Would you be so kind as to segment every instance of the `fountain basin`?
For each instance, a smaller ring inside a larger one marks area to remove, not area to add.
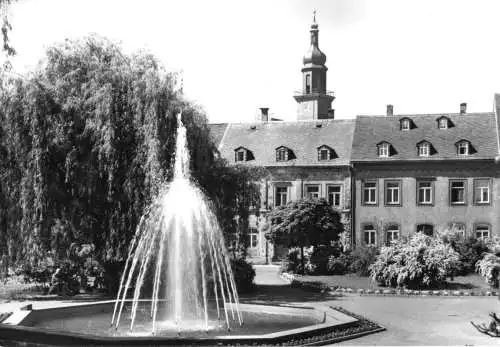
[[[232,331],[227,331],[224,320],[212,322],[208,332],[203,328],[188,324],[180,327],[180,334],[174,325],[166,324],[155,336],[148,334],[150,327],[144,326],[141,332],[140,324],[132,333],[123,329],[116,331],[110,324],[114,301],[104,301],[95,303],[73,304],[63,307],[16,311],[0,325],[0,335],[3,340],[56,345],[118,345],[122,346],[139,345],[199,345],[274,344],[285,343],[296,339],[314,336],[336,328],[340,328],[356,324],[358,319],[328,307],[321,308],[240,304],[239,308],[243,315],[244,325],[241,327],[235,323]]]

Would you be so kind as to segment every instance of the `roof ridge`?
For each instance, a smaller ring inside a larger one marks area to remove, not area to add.
[[[378,114],[374,115],[362,114],[357,115],[356,117],[366,117],[393,118],[397,118],[415,116],[419,117],[422,116],[458,116],[465,117],[473,115],[494,115],[494,112],[467,112],[466,114],[456,113],[447,113],[443,112],[441,113],[415,113],[395,114],[391,116],[390,116]]]

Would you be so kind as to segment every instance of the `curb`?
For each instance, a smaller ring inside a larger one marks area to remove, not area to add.
[[[318,291],[322,293],[327,293],[330,295],[337,295],[340,293],[345,293],[356,294],[362,296],[403,296],[407,297],[414,296],[429,297],[427,296],[446,297],[465,297],[476,296],[481,297],[498,295],[498,291],[479,291],[473,292],[457,290],[453,291],[445,290],[420,290],[398,289],[389,288],[384,290],[378,289],[360,289],[346,288],[338,286],[328,286],[320,282],[303,281],[297,280],[302,276],[288,273],[281,273],[280,278],[286,282],[291,286],[308,290]]]

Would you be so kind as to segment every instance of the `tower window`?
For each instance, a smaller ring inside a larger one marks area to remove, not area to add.
[[[305,89],[306,87],[306,94],[310,94],[311,92],[311,76],[310,74],[306,74]]]

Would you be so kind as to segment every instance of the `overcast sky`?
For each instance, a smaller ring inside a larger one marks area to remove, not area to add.
[[[500,91],[500,1],[472,0],[265,0],[180,0],[176,1],[76,0],[19,0],[11,9],[12,32],[11,40],[19,55],[13,61],[16,71],[31,69],[44,54],[44,47],[67,38],[75,38],[93,32],[122,43],[127,53],[144,47],[154,54],[171,70],[184,69],[184,89],[187,96],[204,106],[211,122],[248,122],[253,120],[259,107],[269,107],[275,117],[293,121],[296,117],[296,104],[292,93],[300,88],[302,57],[309,47],[309,32],[313,9],[317,10],[320,49],[327,55],[328,89],[334,91],[337,97],[333,104],[337,118],[352,118],[359,114],[383,114],[387,104],[393,104],[395,113],[425,113],[458,112],[460,102],[468,102],[468,111],[493,111],[493,93]]]

